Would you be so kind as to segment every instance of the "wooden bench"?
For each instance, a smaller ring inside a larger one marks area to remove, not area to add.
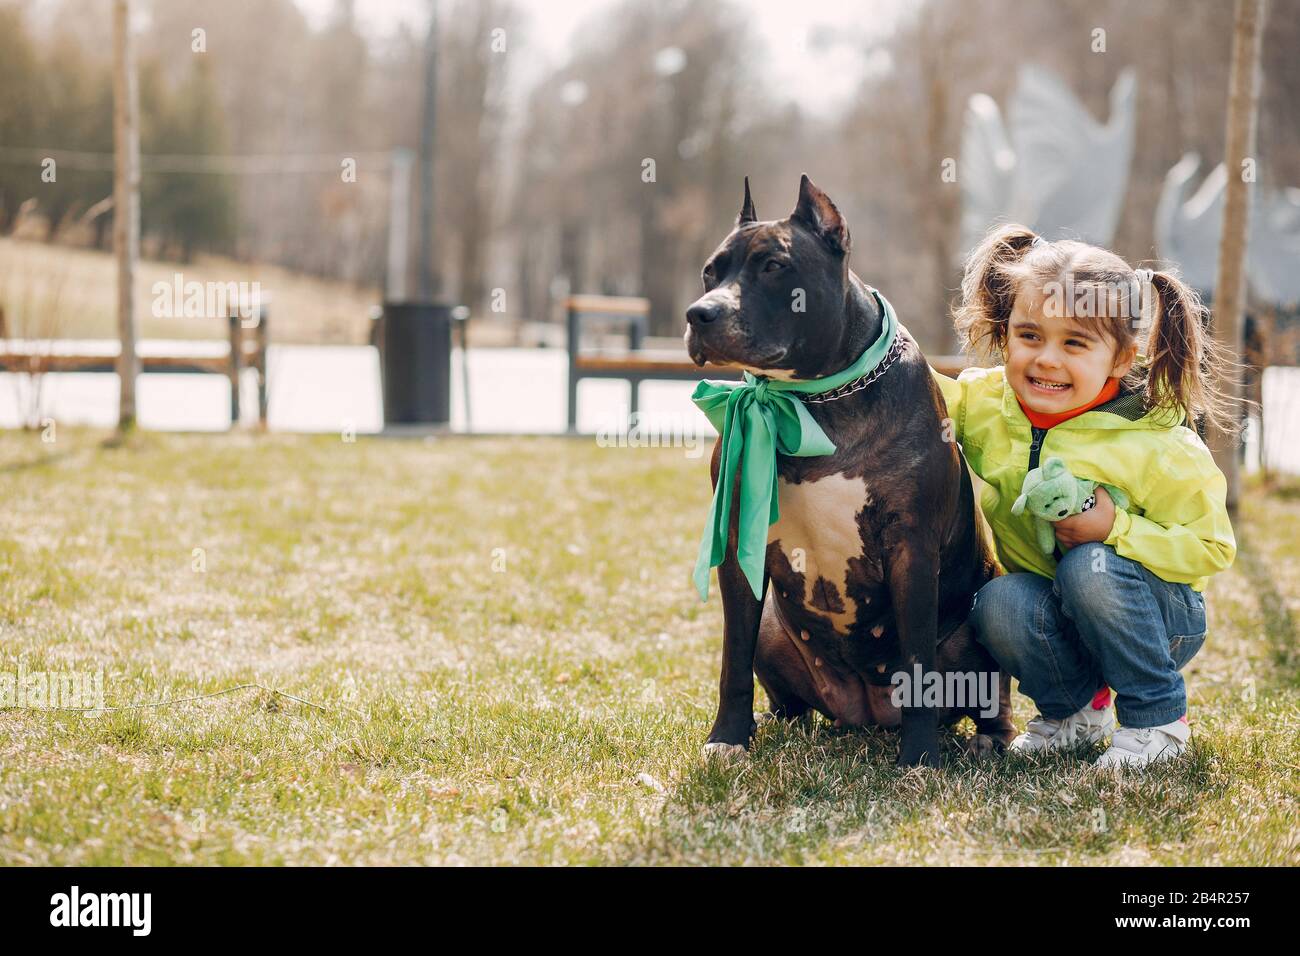
[[[231,419],[233,428],[240,420],[240,371],[246,367],[256,370],[258,386],[258,421],[265,428],[268,411],[267,349],[268,345],[268,311],[262,307],[255,327],[247,330],[237,314],[228,319],[229,340],[141,340],[136,347],[142,373],[175,373],[216,374],[226,376],[231,384]],[[121,344],[114,340],[0,340],[0,371],[33,374],[56,373],[115,372]]]
[[[645,380],[695,380],[710,378],[739,380],[742,373],[740,367],[708,365],[702,368],[696,365],[683,350],[646,350],[642,346],[648,324],[649,302],[646,298],[594,295],[575,295],[566,299],[568,368],[568,431],[576,433],[577,385],[583,377],[627,380],[631,386],[629,414],[635,415],[639,407],[639,386]],[[597,318],[624,324],[628,330],[628,348],[624,350],[581,351],[580,342],[583,322]]]
[[[627,380],[631,386],[629,414],[636,414],[639,406],[639,385],[645,380],[690,380],[711,379],[740,380],[743,369],[734,365],[715,365],[697,366],[683,350],[650,350],[642,348],[648,321],[649,301],[645,298],[592,295],[575,295],[566,299],[568,368],[568,431],[576,433],[577,384],[581,378],[609,378]],[[616,351],[607,350],[583,351],[579,346],[584,320],[600,318],[626,324],[628,328],[628,349]],[[964,356],[958,355],[927,356],[931,366],[945,375],[955,376],[972,363]]]

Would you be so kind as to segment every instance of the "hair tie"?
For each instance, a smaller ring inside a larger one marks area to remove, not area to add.
[[[1031,248],[1035,248],[1048,245],[1048,242],[1040,235],[1036,235],[1032,241]]]
[[[1135,276],[1138,282],[1137,297],[1137,313],[1135,317],[1137,324],[1137,330],[1146,327],[1148,308],[1152,305],[1150,297],[1146,291],[1147,286],[1151,284],[1155,272],[1149,268],[1134,269]]]

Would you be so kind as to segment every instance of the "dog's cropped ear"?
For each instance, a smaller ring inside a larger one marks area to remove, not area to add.
[[[747,175],[744,180],[744,198],[742,209],[737,218],[735,223],[736,227],[757,221],[756,211],[751,196]]]
[[[791,220],[799,222],[821,237],[833,250],[846,255],[851,247],[850,233],[846,222],[831,199],[804,174],[801,178],[799,197],[795,208],[790,216]]]

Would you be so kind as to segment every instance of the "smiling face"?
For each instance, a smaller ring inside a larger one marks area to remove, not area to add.
[[[1060,309],[1044,308],[1048,301],[1040,289],[1025,285],[1016,297],[1007,331],[1005,373],[1008,382],[1023,404],[1034,411],[1046,414],[1065,412],[1086,404],[1096,398],[1110,377],[1121,377],[1129,371],[1136,357],[1136,344],[1120,349],[1113,338],[1070,316],[1059,314]]]

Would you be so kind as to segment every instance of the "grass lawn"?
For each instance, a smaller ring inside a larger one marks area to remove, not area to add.
[[[1242,555],[1210,588],[1210,639],[1187,671],[1195,738],[1187,759],[1146,772],[1107,778],[1089,768],[1090,751],[1037,759],[1011,757],[976,763],[954,758],[943,772],[895,768],[896,739],[886,732],[839,732],[822,721],[762,727],[750,760],[718,767],[699,757],[715,703],[722,612],[717,594],[701,605],[688,580],[708,500],[707,460],[672,449],[615,449],[557,438],[342,442],[334,437],[138,435],[127,449],[102,448],[103,433],[62,429],[52,445],[33,433],[0,433],[0,671],[103,671],[108,706],[186,697],[255,682],[312,702],[313,706],[255,688],[192,702],[87,716],[39,709],[0,709],[0,864],[775,863],[1026,863],[1295,864],[1300,861],[1300,699],[1295,618],[1300,597],[1300,488],[1253,489],[1238,526]],[[1030,703],[1016,695],[1017,724],[1033,716]]]

